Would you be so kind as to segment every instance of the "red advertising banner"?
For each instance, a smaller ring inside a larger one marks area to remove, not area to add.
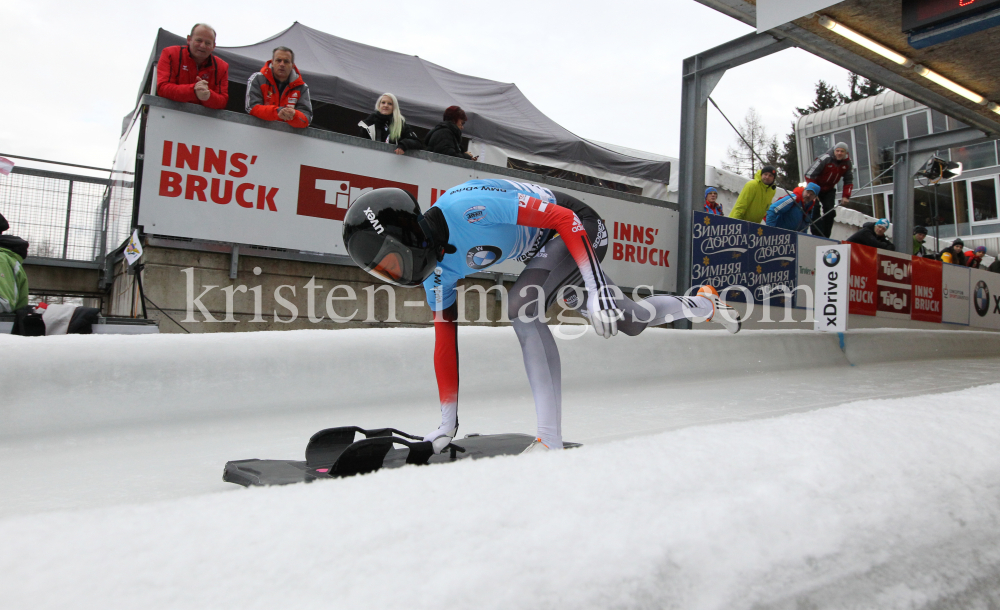
[[[851,274],[850,283],[850,295],[849,314],[875,316],[877,311],[876,300],[877,274],[877,249],[859,244],[850,244],[851,258],[850,270]]]
[[[942,323],[942,263],[938,261],[916,257],[912,258],[912,297],[911,320],[938,323]]]
[[[910,255],[897,253],[885,250],[877,250],[877,257],[878,262],[877,271],[877,296],[876,301],[877,311],[881,313],[898,314],[910,317],[912,300],[911,283],[911,274],[912,264]]]

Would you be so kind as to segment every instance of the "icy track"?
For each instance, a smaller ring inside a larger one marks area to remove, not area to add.
[[[383,329],[189,336],[0,338],[0,473],[0,608],[726,608],[991,608],[1000,604],[1000,387],[1000,335],[980,333],[862,330],[838,337],[801,332],[650,331],[635,339],[561,341],[563,358],[565,437],[586,447],[566,452],[393,470],[348,479],[279,488],[245,489],[220,481],[224,461],[252,457],[299,459],[309,434],[333,425],[394,426],[418,432],[435,427],[437,417],[429,330]],[[532,432],[535,415],[511,330],[462,328],[460,334],[462,372],[461,433]]]

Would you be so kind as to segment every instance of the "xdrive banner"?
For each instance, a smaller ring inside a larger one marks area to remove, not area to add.
[[[746,287],[753,295],[753,302],[759,304],[767,300],[774,305],[784,305],[784,294],[792,294],[797,284],[797,233],[702,212],[694,212],[693,230],[692,287],[709,283],[719,291],[731,286]],[[745,292],[734,290],[724,296],[727,300],[746,302]]]
[[[413,194],[423,209],[429,208],[445,190],[472,179],[512,179],[506,176],[432,161],[300,134],[289,133],[152,106],[147,117],[138,221],[146,233],[298,250],[328,254],[347,255],[342,240],[342,221],[347,209],[360,195],[375,188],[396,187]],[[676,289],[676,251],[678,240],[678,213],[670,208],[558,187],[601,213],[608,230],[608,250],[603,265],[611,280],[623,287],[649,286],[665,292]],[[483,270],[518,274],[523,264],[508,260]]]
[[[829,332],[844,332],[847,328],[848,309],[850,285],[851,244],[823,245],[816,247],[816,257],[817,265],[815,283],[814,330]]]

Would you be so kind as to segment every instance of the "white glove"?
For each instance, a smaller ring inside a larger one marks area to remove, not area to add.
[[[591,322],[597,334],[605,338],[609,338],[617,334],[617,321],[624,318],[624,312],[617,307],[613,294],[609,289],[604,299],[598,299],[598,290],[588,290],[587,308]],[[604,305],[604,310],[600,307]]]

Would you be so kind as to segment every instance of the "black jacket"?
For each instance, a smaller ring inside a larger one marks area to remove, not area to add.
[[[863,225],[861,229],[849,237],[846,241],[852,243],[856,243],[881,249],[894,250],[894,246],[890,240],[884,236],[878,236],[874,230],[875,222],[868,222]]]
[[[368,139],[380,142],[389,142],[406,151],[413,150],[423,150],[424,146],[415,132],[404,122],[398,141],[389,141],[389,123],[392,115],[386,115],[376,112],[371,114],[359,123],[359,136]]]
[[[988,266],[988,271],[996,273],[1000,273],[1000,256],[995,261]]]
[[[967,264],[967,260],[964,251],[957,253],[953,252],[952,245],[948,247],[943,249],[939,254],[937,259],[941,259],[942,255],[947,252],[951,254],[952,258],[952,264],[955,264],[964,266]]]
[[[447,121],[442,121],[435,126],[426,136],[425,141],[427,149],[431,152],[455,157],[470,158],[461,151],[461,144],[462,132],[455,123]]]

